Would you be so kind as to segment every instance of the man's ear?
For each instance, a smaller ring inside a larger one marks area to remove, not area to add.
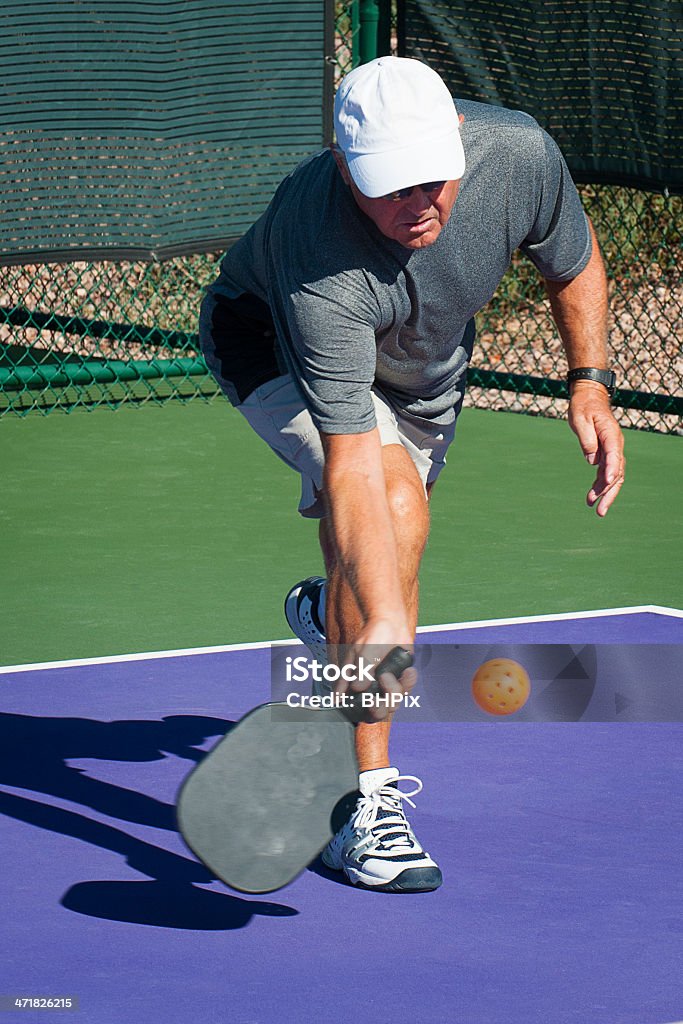
[[[330,144],[330,149],[334,158],[340,173],[344,182],[348,187],[351,183],[351,177],[343,152],[334,144]]]

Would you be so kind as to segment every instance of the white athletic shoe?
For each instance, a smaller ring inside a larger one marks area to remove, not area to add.
[[[287,622],[294,633],[308,648],[314,656],[323,663],[327,663],[327,645],[324,631],[325,599],[325,590],[326,580],[321,577],[310,577],[294,585],[286,596],[284,609]]]
[[[329,868],[344,872],[353,885],[384,892],[416,892],[436,890],[442,883],[442,874],[437,864],[422,848],[405,816],[402,801],[416,807],[410,798],[422,790],[422,782],[414,776],[401,776],[395,767],[361,773],[359,778],[361,795],[350,818],[325,849],[322,855],[323,863]],[[408,793],[401,792],[396,785],[400,780],[416,783],[416,788]]]

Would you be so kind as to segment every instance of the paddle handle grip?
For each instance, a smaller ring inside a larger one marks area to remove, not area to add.
[[[413,655],[409,651],[402,647],[396,646],[387,654],[377,666],[375,670],[375,679],[376,681],[383,672],[388,672],[394,675],[398,679],[405,670],[413,665],[414,661]],[[379,693],[379,686],[377,680],[369,690],[370,692]]]

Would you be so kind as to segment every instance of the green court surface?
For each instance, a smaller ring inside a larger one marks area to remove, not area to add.
[[[2,600],[0,665],[273,639],[290,635],[282,613],[282,597],[293,581],[322,570],[315,525],[297,516],[297,479],[261,443],[225,401],[212,402],[6,419],[0,425]],[[462,415],[449,463],[434,492],[432,532],[422,572],[421,623],[428,624],[650,604],[683,607],[681,500],[683,449],[680,438],[627,431],[628,481],[607,519],[601,521],[583,503],[593,476],[565,422],[468,409]]]

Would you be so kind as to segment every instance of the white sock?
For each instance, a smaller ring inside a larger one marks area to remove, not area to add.
[[[368,796],[388,783],[393,782],[399,777],[399,770],[394,767],[386,767],[386,768],[364,771],[359,774],[359,787],[363,796]]]

